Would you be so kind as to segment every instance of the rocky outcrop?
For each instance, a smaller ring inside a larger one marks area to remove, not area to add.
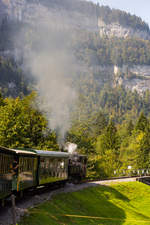
[[[131,90],[131,91],[135,91],[135,90],[140,94],[147,90],[150,90],[150,66],[140,65],[135,65],[131,66],[127,65],[122,65],[121,67],[114,65],[109,65],[101,66],[103,65],[99,66],[95,66],[88,68],[86,66],[77,68],[81,71],[88,75],[90,73],[95,74],[95,78],[97,81],[100,87],[103,87],[106,83],[112,85],[110,86],[116,87],[120,85]]]
[[[135,90],[140,94],[147,90],[150,90],[150,66],[140,65],[135,65],[131,66],[127,65],[122,65],[121,67],[114,65],[115,66],[108,65],[110,66],[96,66],[92,68],[92,72],[94,72],[94,74],[98,74],[97,78],[96,78],[100,85],[101,86],[102,86],[106,83],[108,83],[114,87],[120,85],[133,91]]]
[[[138,29],[134,29],[131,27],[124,27],[119,24],[120,23],[116,23],[106,24],[100,17],[98,20],[98,24],[99,32],[100,36],[114,37],[115,36],[121,38],[127,38],[129,37],[134,38],[138,38],[148,40],[150,40],[150,34],[148,32]]]
[[[134,66],[123,65],[122,67],[114,66],[114,79],[113,86],[122,85],[127,88],[128,88],[133,91],[135,90],[140,94],[147,90],[150,90],[150,66],[146,65],[132,65]]]

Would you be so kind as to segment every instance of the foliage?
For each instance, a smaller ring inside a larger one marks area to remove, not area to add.
[[[96,94],[97,90],[93,85],[90,91],[89,84],[86,92],[86,86],[84,86],[84,91],[80,97],[79,101],[78,108],[74,113],[72,126],[68,134],[68,141],[77,143],[80,151],[88,156],[88,176],[101,177],[109,177],[114,176],[114,170],[120,170],[127,169],[129,165],[134,169],[150,168],[150,156],[149,121],[142,111],[145,107],[146,114],[150,113],[146,110],[149,108],[146,95],[140,96],[135,92],[133,93],[121,87],[114,89],[104,89],[100,91],[100,95]],[[92,96],[95,96],[94,102]]]
[[[36,109],[33,105],[35,101],[35,95],[34,93],[22,99],[19,98],[19,97],[15,99],[9,98],[4,99],[4,105],[0,105],[0,145],[7,147],[15,148],[18,147],[32,148],[49,149],[58,149],[58,147],[56,143],[56,137],[54,133],[50,131],[47,125],[48,124],[46,120],[40,111]]]
[[[126,135],[122,141],[120,149],[120,159],[122,162],[122,166],[123,168],[127,168],[128,165],[131,165],[133,169],[136,168],[141,169],[150,167],[150,149],[149,128],[150,130],[149,124],[149,120],[145,117],[143,113],[139,116],[139,118],[134,128],[131,133],[126,133]]]
[[[96,143],[96,152],[97,156],[96,161],[96,167],[97,177],[99,173],[100,178],[101,177],[109,177],[113,176],[114,170],[116,170],[120,165],[120,163],[118,159],[119,153],[120,142],[119,137],[117,133],[117,130],[112,120],[111,120],[103,134],[98,137]]]
[[[3,58],[5,57],[0,56],[0,75],[1,73],[0,80],[0,89],[4,96],[10,96],[15,98],[16,97],[25,95],[29,94],[30,90],[29,89],[29,84],[31,80],[29,77],[24,76],[23,72],[14,60],[10,58],[8,59]]]
[[[98,10],[98,14],[103,21],[107,24],[114,23],[118,23],[125,27],[132,27],[133,29],[137,29],[144,30],[148,32],[149,32],[149,28],[148,24],[143,21],[142,20],[141,18],[134,15],[132,15],[123,11],[116,9],[111,9],[107,6],[102,6],[97,9]]]
[[[145,115],[142,113],[140,114],[142,115],[140,115],[135,128],[137,130],[143,131],[143,132],[147,130],[149,126],[149,122]]]
[[[105,37],[101,38],[98,33],[93,33],[86,31],[82,29],[76,33],[71,31],[73,38],[71,44],[71,48],[74,52],[77,60],[81,65],[82,63],[94,68],[95,66],[104,65],[120,65],[125,64],[132,65],[130,64],[150,65],[150,41],[143,40],[130,38],[125,39],[121,38],[109,38]],[[0,82],[0,86],[4,95],[9,96],[15,97],[29,94],[29,88],[31,81],[29,78],[29,74],[25,76],[21,70],[22,66],[22,46],[24,47],[23,43],[18,41],[18,43],[14,42],[18,34],[22,28],[28,26],[21,21],[10,20],[6,16],[2,21],[0,25],[0,75],[1,73]],[[142,21],[140,17],[132,16],[128,13],[123,12],[119,10],[111,9],[106,6],[101,6],[85,1],[78,1],[64,0],[63,2],[60,0],[54,0],[49,2],[48,0],[44,0],[40,3],[47,5],[45,6],[52,8],[58,5],[68,10],[73,11],[77,11],[82,14],[85,14],[89,16],[97,16],[104,20],[106,24],[113,22],[117,22],[124,26],[128,26],[149,32],[149,28],[147,24]],[[17,49],[19,54],[17,61],[20,62],[16,62],[10,58],[16,58],[14,53]],[[32,25],[29,25],[31,31],[34,33],[34,29]],[[126,76],[132,77],[132,74],[123,74]],[[106,74],[104,74],[104,79],[105,79]]]
[[[150,158],[150,142],[149,134],[150,126],[148,117],[150,117],[150,91],[144,92],[142,96],[135,91],[133,92],[120,86],[113,88],[112,87],[114,77],[109,75],[104,72],[99,72],[98,67],[101,66],[117,65],[121,66],[125,64],[129,66],[136,65],[150,65],[150,41],[136,38],[116,38],[100,37],[98,33],[91,32],[83,30],[72,32],[71,43],[68,43],[75,54],[79,67],[83,65],[83,69],[79,70],[74,78],[73,83],[79,94],[76,110],[72,112],[71,119],[72,125],[66,136],[66,141],[77,143],[80,153],[88,155],[88,176],[106,177],[113,176],[113,171],[117,169],[125,169],[129,164],[134,168],[149,168]],[[19,62],[16,62],[11,55],[15,48],[13,40],[16,35],[25,24],[18,21],[14,21],[4,18],[0,26],[0,87],[2,95],[0,95],[0,144],[9,147],[26,147],[44,149],[57,150],[58,146],[56,142],[56,134],[49,129],[47,121],[42,113],[37,108],[34,94],[28,95],[35,84],[31,77],[22,71],[22,60],[20,56]],[[98,16],[107,24],[114,23],[119,23],[123,26],[127,26],[145,31],[149,33],[149,27],[140,18],[115,9],[111,10],[109,7],[101,6],[86,1],[56,0],[43,0],[42,3],[49,7],[53,7],[57,4],[70,11],[77,11],[85,15]],[[137,76],[127,71],[119,75],[130,80]],[[19,50],[21,53],[22,43],[18,42]],[[30,26],[31,33],[35,34],[34,30],[33,26]]]
[[[100,37],[99,34],[84,33],[83,35],[84,39],[80,39],[81,34],[78,38],[78,42],[80,43],[76,49],[75,54],[76,52],[77,59],[81,60],[82,59],[86,64],[90,66],[99,65],[120,65],[120,66],[124,64],[129,65],[149,65],[150,63],[150,41],[137,38],[122,38],[114,37],[110,38],[104,37]]]

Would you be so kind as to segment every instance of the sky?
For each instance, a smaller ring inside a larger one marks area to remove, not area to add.
[[[143,20],[150,25],[150,0],[91,0],[95,3],[97,3],[97,2],[101,5],[107,5],[111,7],[109,8],[113,8],[123,10],[130,13],[135,15],[141,17],[142,19]]]

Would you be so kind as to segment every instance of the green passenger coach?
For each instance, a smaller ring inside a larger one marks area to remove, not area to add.
[[[36,188],[37,186],[50,185],[50,186],[54,184],[61,186],[65,184],[68,181],[80,180],[85,177],[86,173],[86,162],[87,160],[85,156],[77,154],[71,154],[64,152],[48,151],[29,149],[11,149],[0,147],[0,199],[4,204],[4,199],[11,195],[12,193],[16,194],[18,192],[22,192],[26,189],[31,188]]]
[[[36,152],[39,158],[38,169],[38,185],[46,184],[50,183],[65,180],[63,181],[67,181],[68,177],[68,165],[69,155],[68,153],[51,151],[46,151],[36,150]]]
[[[34,151],[18,150],[14,150],[16,154],[15,159],[16,157],[16,163],[18,167],[18,170],[17,168],[15,172],[13,168],[13,175],[12,190],[17,191],[22,191],[25,189],[36,186],[37,184],[37,173],[38,159],[36,153],[32,152]]]
[[[31,151],[20,150],[10,149],[2,147],[0,147],[0,198],[1,200],[10,195],[13,191],[15,192],[24,190],[24,189],[32,187],[37,185],[37,167],[38,159],[37,154]]]

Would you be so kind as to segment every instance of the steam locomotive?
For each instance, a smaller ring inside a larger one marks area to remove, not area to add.
[[[2,147],[0,147],[0,201],[4,204],[4,199],[11,195],[13,192],[17,193],[22,192],[26,189],[35,188],[39,186],[52,185],[56,184],[60,185],[64,184],[69,181],[74,182],[78,182],[86,176],[86,166],[87,160],[86,156],[75,153],[71,154],[66,152],[46,151],[29,149],[29,150],[10,149]]]

